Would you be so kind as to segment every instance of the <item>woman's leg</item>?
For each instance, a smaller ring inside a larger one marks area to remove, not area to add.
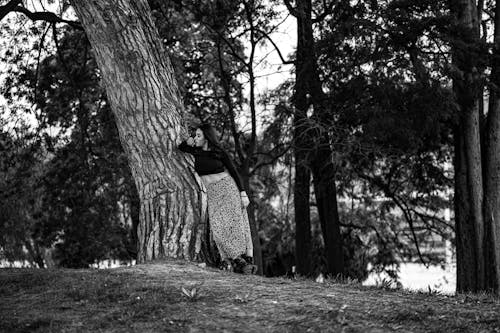
[[[222,258],[234,260],[242,255],[252,254],[253,250],[248,219],[246,211],[242,206],[239,191],[231,177],[226,177],[217,182],[207,185],[209,220],[213,236]]]

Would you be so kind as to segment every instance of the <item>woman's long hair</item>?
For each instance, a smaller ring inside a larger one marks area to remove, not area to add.
[[[208,145],[211,150],[220,151],[220,152],[224,152],[224,150],[221,146],[215,128],[211,125],[207,123],[204,123],[198,127],[203,133],[205,138],[208,142]]]

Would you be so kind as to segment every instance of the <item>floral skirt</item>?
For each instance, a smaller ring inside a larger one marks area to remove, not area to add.
[[[232,177],[229,175],[207,186],[208,208],[209,223],[212,235],[222,259],[233,259],[243,254],[253,257],[253,247],[248,218],[246,208],[242,206],[240,193]]]

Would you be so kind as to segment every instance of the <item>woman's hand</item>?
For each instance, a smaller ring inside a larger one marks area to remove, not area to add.
[[[249,199],[246,193],[246,192],[242,191],[244,192],[241,192],[240,197],[241,195],[241,200],[242,204],[245,208],[248,207],[248,206],[250,203]]]
[[[190,137],[186,140],[186,143],[190,146],[195,146],[194,138]]]

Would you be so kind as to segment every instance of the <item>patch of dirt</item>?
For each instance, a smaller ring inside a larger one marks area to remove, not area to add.
[[[500,299],[489,295],[469,295],[449,296],[386,290],[364,287],[358,284],[340,284],[329,281],[320,284],[310,280],[301,279],[295,280],[234,274],[179,261],[161,261],[129,267],[103,270],[72,270],[0,269],[0,332],[205,332],[209,331],[226,332],[451,332],[500,332]]]

